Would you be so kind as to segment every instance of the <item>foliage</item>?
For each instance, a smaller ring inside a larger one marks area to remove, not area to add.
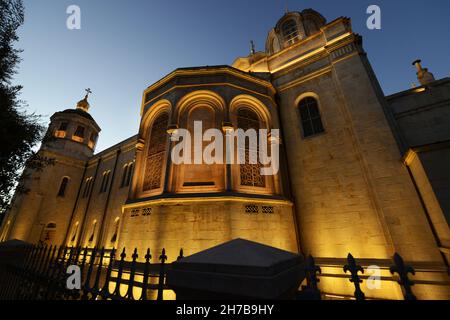
[[[21,50],[14,48],[14,43],[18,41],[17,29],[24,23],[24,8],[22,0],[0,0],[0,214],[4,213],[10,202],[14,190],[21,180],[29,177],[28,170],[24,175],[22,172],[26,163],[33,169],[40,170],[51,161],[40,156],[33,149],[41,139],[45,128],[40,123],[40,117],[34,114],[29,114],[25,111],[26,105],[19,97],[22,86],[12,84],[13,77],[17,71],[17,66],[20,61]],[[28,192],[24,187],[19,187],[18,192]]]

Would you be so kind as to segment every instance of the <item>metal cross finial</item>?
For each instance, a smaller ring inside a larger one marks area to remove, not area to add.
[[[90,95],[88,94],[92,94],[92,92],[90,88],[86,88],[88,89],[85,89],[86,93],[86,98]]]

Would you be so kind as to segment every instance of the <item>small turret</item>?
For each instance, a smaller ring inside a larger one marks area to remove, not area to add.
[[[56,113],[52,116],[46,138],[43,143],[42,149],[63,153],[68,156],[72,156],[81,159],[86,159],[92,156],[94,152],[100,128],[93,118],[88,112],[90,105],[88,101],[89,94],[92,93],[90,89],[86,89],[86,94],[84,98],[77,103],[75,109],[69,109]]]

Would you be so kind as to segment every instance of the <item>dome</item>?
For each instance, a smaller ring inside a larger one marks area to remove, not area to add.
[[[319,32],[321,27],[323,27],[326,23],[326,19],[319,13],[311,9],[306,9],[301,12],[288,12],[279,20],[274,28],[269,32],[266,43],[266,54],[273,54],[282,50],[294,44],[299,41]]]
[[[84,109],[80,108],[77,107],[77,109],[69,109],[62,111],[62,113],[67,114],[76,114],[85,118],[92,121],[95,121],[93,117],[88,113],[82,110]]]
[[[80,100],[77,104],[76,109],[78,109],[82,110],[86,112],[89,110],[90,106],[88,101],[87,100],[87,96],[88,98],[87,94],[86,97],[82,100]]]

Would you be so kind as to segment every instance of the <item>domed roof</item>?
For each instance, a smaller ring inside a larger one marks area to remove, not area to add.
[[[86,111],[88,111],[90,107],[90,105],[88,101],[87,100],[87,96],[82,100],[80,100],[77,104],[76,108],[79,109]]]
[[[266,43],[266,53],[273,54],[286,48],[301,40],[306,38],[320,31],[320,28],[326,24],[326,19],[318,12],[312,9],[306,9],[300,12],[295,11],[293,12],[287,12],[277,23],[273,29],[269,32]]]
[[[95,121],[93,117],[88,113],[79,108],[75,109],[68,109],[61,112],[61,113],[68,114],[76,114],[90,120]]]

